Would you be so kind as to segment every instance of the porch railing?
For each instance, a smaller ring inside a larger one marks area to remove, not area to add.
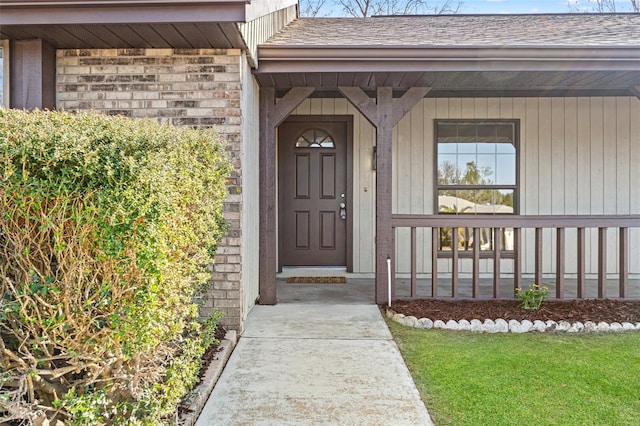
[[[607,236],[612,228],[618,232],[617,264],[618,268],[618,297],[626,299],[629,295],[629,229],[640,228],[640,215],[610,216],[546,216],[514,215],[494,216],[450,215],[410,215],[396,214],[392,216],[393,229],[410,228],[410,298],[417,298],[417,229],[431,229],[431,297],[438,297],[438,259],[451,258],[451,298],[459,298],[459,258],[470,258],[472,263],[471,282],[471,298],[480,298],[480,258],[488,258],[492,265],[493,298],[500,298],[501,262],[507,257],[513,259],[513,289],[521,287],[523,271],[523,230],[532,228],[533,232],[534,269],[535,283],[543,283],[543,249],[550,246],[543,240],[543,229],[555,229],[555,299],[565,298],[565,292],[567,240],[565,236],[567,229],[576,229],[575,249],[576,263],[576,298],[587,298],[586,288],[587,276],[585,229],[597,229],[597,277],[597,298],[606,298],[611,295],[607,295]],[[480,245],[480,231],[491,229],[493,239],[491,251],[482,251]],[[501,249],[504,229],[513,230],[513,250],[506,251]],[[465,229],[475,243],[465,246],[465,250],[461,257],[459,234],[460,229]],[[443,251],[440,245],[440,229],[451,229],[449,250]],[[393,273],[393,284],[395,290],[395,273]],[[428,231],[423,238],[428,239]],[[394,258],[393,271],[396,264]],[[640,260],[640,255],[634,258]]]

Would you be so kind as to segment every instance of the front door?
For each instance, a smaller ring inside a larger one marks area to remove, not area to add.
[[[347,240],[349,217],[348,168],[347,161],[349,121],[338,117],[306,118],[304,122],[298,117],[292,117],[279,126],[278,156],[279,160],[279,266],[347,266]]]

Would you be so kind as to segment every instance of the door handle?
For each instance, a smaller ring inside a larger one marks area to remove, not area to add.
[[[340,203],[340,209],[339,211],[340,219],[345,220],[346,220],[347,215],[346,212],[346,204],[344,203]]]

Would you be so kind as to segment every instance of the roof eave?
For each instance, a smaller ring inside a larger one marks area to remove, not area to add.
[[[537,47],[531,46],[507,47],[501,46],[465,47],[402,47],[396,46],[374,47],[335,46],[329,47],[274,46],[262,45],[259,49],[260,67],[258,73],[300,72],[417,71],[477,71],[481,70],[504,71],[526,71],[630,70],[640,69],[640,48],[634,47],[553,46]]]
[[[60,2],[47,2],[37,7],[30,7],[10,5],[3,2],[0,7],[0,25],[4,26],[13,25],[69,25],[154,23],[211,22],[244,22],[246,18],[246,7],[249,1],[191,1],[187,2],[173,1],[147,1],[139,0],[132,2],[71,2],[78,4],[74,6]]]

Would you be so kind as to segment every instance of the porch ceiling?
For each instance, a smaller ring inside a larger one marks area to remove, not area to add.
[[[18,40],[42,39],[57,48],[246,48],[236,23],[245,21],[247,0],[191,0],[185,1],[153,0],[136,0],[127,2],[118,0],[36,0],[0,1],[0,39]]]
[[[185,22],[183,23],[156,23],[152,24],[140,23],[104,25],[89,24],[71,25],[23,25],[19,26],[5,25],[0,25],[0,39],[18,40],[43,39],[55,48],[62,49],[121,48],[247,48],[235,23],[215,22]]]
[[[254,72],[261,85],[282,90],[298,86],[314,86],[317,90],[316,96],[326,96],[341,86],[357,86],[369,91],[385,85],[401,92],[412,86],[427,86],[432,88],[428,97],[453,96],[534,96],[581,95],[630,95],[640,84],[640,14],[593,15],[568,14],[564,15],[468,15],[342,19],[335,18],[299,19],[259,47],[260,68]]]
[[[330,97],[337,96],[337,87],[342,86],[358,86],[367,91],[374,91],[376,87],[391,87],[398,91],[402,91],[414,86],[424,86],[433,88],[426,97],[541,96],[628,96],[634,93],[632,88],[640,85],[640,71],[424,71],[356,72],[345,71],[341,72],[306,72],[257,73],[256,77],[263,87],[272,87],[284,91],[292,87],[308,86],[317,88],[313,96]]]

